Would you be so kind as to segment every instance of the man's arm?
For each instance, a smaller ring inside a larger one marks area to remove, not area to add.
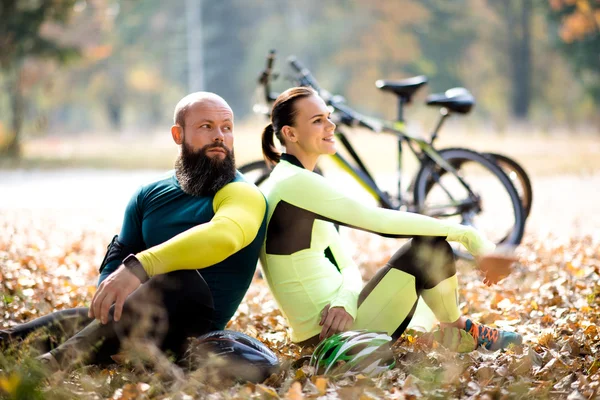
[[[146,247],[143,240],[142,229],[141,227],[143,214],[141,209],[142,193],[142,188],[139,188],[131,197],[126,207],[121,230],[118,236],[115,236],[108,247],[106,256],[100,268],[100,275],[98,285],[100,284],[122,264],[124,258],[133,253],[134,254],[145,249]]]
[[[109,247],[104,260],[100,268],[99,287],[92,300],[88,313],[89,318],[96,318],[101,320],[103,324],[108,323],[108,314],[110,306],[117,300],[114,317],[117,322],[120,318],[125,298],[134,290],[138,287],[140,283],[129,271],[125,270],[121,267],[123,260],[127,255],[145,249],[141,227],[143,218],[142,207],[142,188],[139,188],[131,198],[126,208],[120,235],[114,238]],[[125,282],[126,285],[118,287],[108,296],[101,296],[103,289],[107,282],[114,278],[120,282]],[[128,279],[122,280],[116,278],[120,274],[131,275]],[[119,298],[117,292],[122,295]]]
[[[179,234],[166,242],[136,254],[136,258],[139,262],[147,278],[155,275],[183,269],[201,269],[219,263],[248,245],[254,240],[261,226],[266,210],[266,202],[263,195],[255,186],[245,182],[234,182],[227,185],[216,194],[213,201],[214,217],[208,222],[197,226]]]

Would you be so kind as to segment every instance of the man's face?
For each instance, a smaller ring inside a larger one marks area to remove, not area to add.
[[[204,99],[193,104],[187,111],[184,126],[181,130],[181,152],[175,164],[177,178],[184,192],[196,196],[202,196],[213,195],[224,186],[235,178],[235,161],[233,151],[233,115],[228,105],[222,101],[210,99]]]
[[[234,124],[232,111],[226,103],[211,99],[205,99],[195,103],[188,109],[185,119],[185,125],[183,128],[183,145],[194,152],[198,152],[206,146],[206,155],[211,158],[217,158],[223,160],[227,155],[226,151],[221,147],[223,146],[232,153],[234,144],[233,131]]]

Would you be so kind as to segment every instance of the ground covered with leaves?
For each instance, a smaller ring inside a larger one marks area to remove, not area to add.
[[[518,250],[519,262],[511,276],[497,286],[487,288],[475,270],[465,262],[459,265],[462,312],[481,322],[521,333],[524,337],[523,345],[495,353],[479,350],[461,353],[447,349],[428,334],[408,332],[395,344],[396,368],[376,378],[362,376],[340,379],[315,375],[309,366],[297,361],[312,352],[311,348],[300,348],[290,342],[285,323],[263,280],[257,277],[228,328],[241,331],[260,340],[276,352],[284,368],[260,384],[218,382],[205,371],[184,369],[156,353],[152,365],[122,360],[109,368],[87,367],[43,378],[26,346],[4,352],[0,360],[0,398],[169,399],[292,398],[394,399],[415,398],[554,398],[587,399],[600,397],[600,282],[600,237],[563,238],[529,238]],[[6,328],[56,310],[87,305],[94,293],[98,266],[116,226],[85,211],[11,211],[0,214],[0,328]],[[355,258],[360,265],[365,279],[369,279],[401,243],[367,234],[345,232],[346,236],[355,247]]]

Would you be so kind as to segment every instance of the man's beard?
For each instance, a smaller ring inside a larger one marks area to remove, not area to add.
[[[212,196],[224,186],[232,181],[235,177],[236,172],[235,165],[234,153],[228,149],[222,144],[218,143],[207,145],[197,151],[193,151],[188,145],[182,142],[181,152],[176,161],[175,166],[176,176],[183,191],[189,195],[198,196]],[[227,152],[223,160],[218,156],[211,157],[206,154],[212,148],[220,148]]]

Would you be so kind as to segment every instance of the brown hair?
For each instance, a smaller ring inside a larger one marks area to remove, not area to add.
[[[271,123],[265,127],[262,136],[262,147],[263,155],[267,163],[275,164],[279,162],[281,155],[276,149],[273,136],[276,136],[279,141],[285,145],[281,132],[282,126],[293,126],[295,121],[295,117],[297,113],[295,106],[297,100],[318,94],[312,88],[304,87],[294,87],[285,91],[278,96],[273,106],[271,113]]]

